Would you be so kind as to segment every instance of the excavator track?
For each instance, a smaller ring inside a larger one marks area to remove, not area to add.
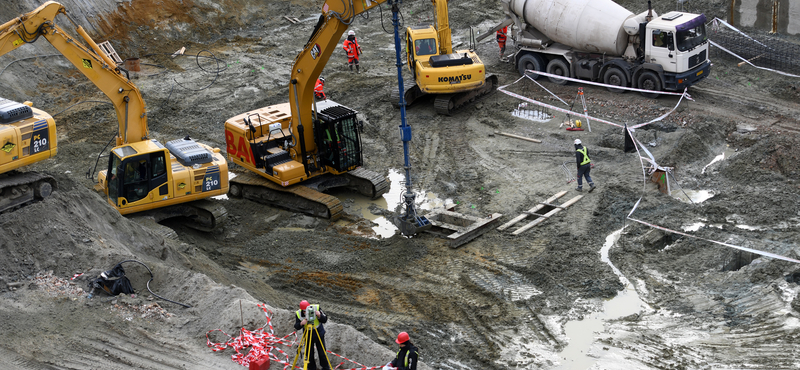
[[[311,215],[316,217],[325,218],[335,221],[342,217],[343,206],[338,198],[299,184],[287,187],[283,187],[259,175],[250,173],[243,173],[230,180],[230,188],[229,193],[232,197],[249,199],[256,202]]]
[[[498,84],[497,76],[493,75],[488,75],[486,78],[487,83],[481,88],[461,93],[437,95],[434,103],[434,107],[437,113],[443,115],[450,115],[472,102],[488,94],[496,89]]]
[[[0,176],[0,212],[11,210],[29,203],[47,198],[52,192],[57,189],[57,181],[52,177],[43,173],[33,172],[22,172],[12,171]]]
[[[354,190],[361,194],[369,197],[372,199],[377,199],[390,190],[390,184],[386,178],[387,177],[361,167],[351,171],[346,174],[350,183],[349,188]]]
[[[211,232],[224,224],[227,219],[227,209],[219,203],[204,199],[193,201],[136,213],[128,216],[133,219],[140,218],[151,219],[158,222],[173,218],[182,218],[184,225],[197,230],[207,232]]]
[[[404,86],[406,86],[404,97],[404,102],[407,107],[412,105],[416,100],[425,95],[416,84],[414,81],[404,81]],[[390,93],[390,100],[393,106],[398,109],[400,108],[399,101],[399,89],[393,88]]]

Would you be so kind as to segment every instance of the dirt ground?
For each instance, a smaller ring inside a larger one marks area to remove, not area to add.
[[[231,349],[215,354],[206,345],[206,332],[216,329],[235,334],[241,326],[252,330],[266,322],[257,302],[270,305],[277,335],[289,334],[298,300],[317,302],[330,316],[328,348],[369,367],[384,364],[394,356],[396,333],[408,331],[428,369],[584,369],[562,353],[573,340],[565,325],[600,313],[604,303],[631,289],[645,304],[639,312],[604,322],[602,329],[584,334],[593,340],[584,352],[594,369],[786,369],[800,367],[800,265],[648,227],[625,218],[641,198],[633,218],[703,238],[800,259],[800,120],[800,80],[736,65],[738,61],[712,50],[712,72],[666,120],[638,129],[635,134],[662,166],[674,167],[673,188],[714,195],[701,203],[683,202],[658,191],[653,183],[643,183],[640,159],[623,151],[623,130],[592,121],[592,131],[570,132],[559,126],[562,113],[544,124],[511,116],[520,101],[497,91],[450,117],[436,115],[430,99],[407,109],[408,123],[414,127],[411,156],[413,184],[433,197],[457,203],[456,212],[478,216],[501,212],[505,222],[562,190],[568,191],[562,202],[578,194],[565,179],[562,163],[575,174],[572,140],[581,138],[596,164],[591,174],[599,189],[521,236],[494,230],[457,249],[448,248],[444,240],[432,235],[377,237],[362,212],[392,213],[359,203],[356,196],[340,192],[348,216],[336,223],[236,199],[218,199],[230,212],[227,225],[213,233],[201,233],[176,222],[159,223],[120,216],[94,191],[86,173],[93,170],[98,155],[117,131],[116,117],[110,104],[79,102],[108,100],[61,56],[51,56],[13,62],[17,59],[57,53],[43,39],[0,58],[0,95],[57,114],[59,155],[29,168],[56,176],[60,187],[49,199],[0,215],[0,335],[0,363],[11,369],[241,369],[230,359]],[[289,68],[316,22],[323,1],[185,0],[63,0],[68,12],[99,41],[109,39],[122,58],[139,57],[144,69],[133,78],[146,100],[151,136],[163,142],[187,135],[225,151],[223,123],[229,117],[254,108],[288,101]],[[398,82],[389,10],[358,17],[352,26],[364,49],[361,74],[350,73],[340,46],[325,68],[326,91],[333,100],[360,111],[364,119],[365,167],[386,174],[403,168],[402,145],[396,134],[401,115],[387,100]],[[584,86],[590,115],[621,123],[639,124],[665,113],[678,103],[676,96],[655,99]],[[466,46],[469,26],[484,31],[503,19],[497,0],[450,1],[450,21],[456,48]],[[118,262],[132,259],[145,263],[155,275],[149,286],[157,295],[192,306],[188,309],[153,297],[146,288],[150,274],[138,264],[124,265],[137,293],[132,297],[87,296],[86,283]],[[503,86],[520,78],[513,65],[499,61],[496,43],[489,37],[476,50]],[[404,1],[401,7],[405,25],[432,21],[430,1]],[[548,93],[530,81],[520,81],[508,90],[556,105]],[[14,0],[0,11],[0,24],[39,5],[37,0]],[[687,2],[686,10],[725,18],[725,1]],[[631,284],[629,288],[599,254],[608,236],[621,229],[621,237],[608,251],[610,262]],[[545,87],[571,104],[578,85],[559,86],[540,79]],[[542,140],[538,144],[495,135],[497,130]],[[675,1],[653,1],[660,13],[675,9]],[[626,1],[621,4],[636,12],[644,10],[640,2]],[[186,55],[172,59],[168,56],[185,45]],[[302,22],[292,25],[284,16],[295,17]]]

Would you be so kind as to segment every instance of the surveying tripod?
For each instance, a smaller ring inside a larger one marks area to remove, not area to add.
[[[310,362],[313,358],[313,343],[312,339],[314,335],[319,342],[322,349],[322,353],[317,353],[320,357],[320,364],[322,364],[322,358],[323,356],[328,365],[328,369],[333,369],[328,358],[326,349],[317,329],[312,323],[308,323],[304,326],[302,338],[298,346],[297,353],[292,365],[292,369],[296,369],[296,364],[302,351],[304,361],[303,362],[303,370],[307,370]],[[316,369],[316,364],[313,365]]]

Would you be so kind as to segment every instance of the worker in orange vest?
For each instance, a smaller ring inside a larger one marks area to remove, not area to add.
[[[314,90],[315,96],[318,99],[327,99],[327,98],[323,90],[325,82],[325,78],[321,76],[317,79]]]
[[[496,39],[499,45],[500,51],[500,58],[502,59],[505,51],[507,36],[507,26],[497,31],[496,35]]]
[[[349,30],[347,39],[343,42],[343,49],[347,52],[348,60],[348,64],[352,72],[354,64],[357,71],[355,72],[359,73],[359,57],[362,52],[360,47],[355,36],[355,32],[353,30]]]

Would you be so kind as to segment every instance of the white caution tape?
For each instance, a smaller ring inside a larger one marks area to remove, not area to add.
[[[562,113],[576,115],[580,116],[584,116],[583,114],[571,111],[567,109],[562,108],[551,105],[529,98],[523,96],[509,91],[505,90],[505,88],[520,81],[524,76],[512,83],[512,84],[501,86],[497,90],[502,92],[508,95],[530,103],[548,108]],[[589,116],[591,118],[599,122],[605,123],[611,125],[619,127],[623,127],[622,125],[602,119]]]
[[[497,90],[509,95],[533,104],[541,106],[563,113],[583,117],[618,127],[623,127],[623,125],[617,123],[591,116],[587,114],[576,112],[541,102],[506,90],[507,87],[517,83],[527,76],[523,76],[510,84],[499,87]],[[688,94],[684,93],[679,101],[671,110],[660,116],[650,121],[638,124],[629,128],[634,129],[660,121],[664,119],[676,110],[682,101],[684,96],[688,98]]]
[[[781,260],[800,264],[800,260],[795,259],[772,253],[745,247],[735,245],[704,238],[673,230],[629,217],[626,218],[650,227],[684,236],[732,248],[756,254]]]
[[[800,78],[800,76],[780,71],[763,67],[757,66],[740,56],[732,52],[718,44],[710,40],[709,39],[710,44],[728,53],[739,59],[753,67],[759,69],[776,73],[782,75],[790,77]]]
[[[670,229],[633,218],[631,216],[640,204],[644,196],[646,190],[647,178],[643,160],[649,160],[656,168],[663,169],[656,162],[652,155],[633,135],[629,128],[628,133],[634,141],[639,156],[643,174],[643,185],[642,194],[629,213],[626,218],[650,227],[676,234],[716,244],[731,248],[781,260],[800,264],[800,260],[795,259],[772,253],[722,242],[700,237],[682,232]],[[642,156],[639,152],[639,147],[647,153],[649,159]]]
[[[525,73],[524,77],[528,77],[527,78],[535,83],[544,90],[567,106],[569,106],[569,104],[555,94],[553,93],[542,85],[531,76]]]
[[[728,23],[721,19],[715,17],[715,18],[712,22],[712,29],[717,30],[719,29],[719,24],[721,24],[736,32],[753,41],[763,46],[768,48],[768,46],[751,37],[745,33],[734,27]]]
[[[685,95],[689,100],[693,100],[689,94],[685,92],[681,93],[677,92],[671,92],[663,91],[649,90],[627,87],[612,85],[601,83],[578,79],[556,75],[544,72],[532,70],[526,70],[526,75],[528,71],[533,74],[546,76],[547,77],[552,77],[556,79],[597,86],[618,90],[623,90],[641,92],[658,94],[679,96],[680,95]]]
[[[764,70],[780,74],[785,76],[792,77],[800,78],[800,76],[776,70],[757,66],[749,61],[714,42],[709,40],[710,44],[730,54],[748,64],[758,69]],[[766,48],[771,49],[770,47],[762,43],[736,28],[724,21],[716,17],[712,22],[713,28],[718,29],[720,24],[721,24]]]

